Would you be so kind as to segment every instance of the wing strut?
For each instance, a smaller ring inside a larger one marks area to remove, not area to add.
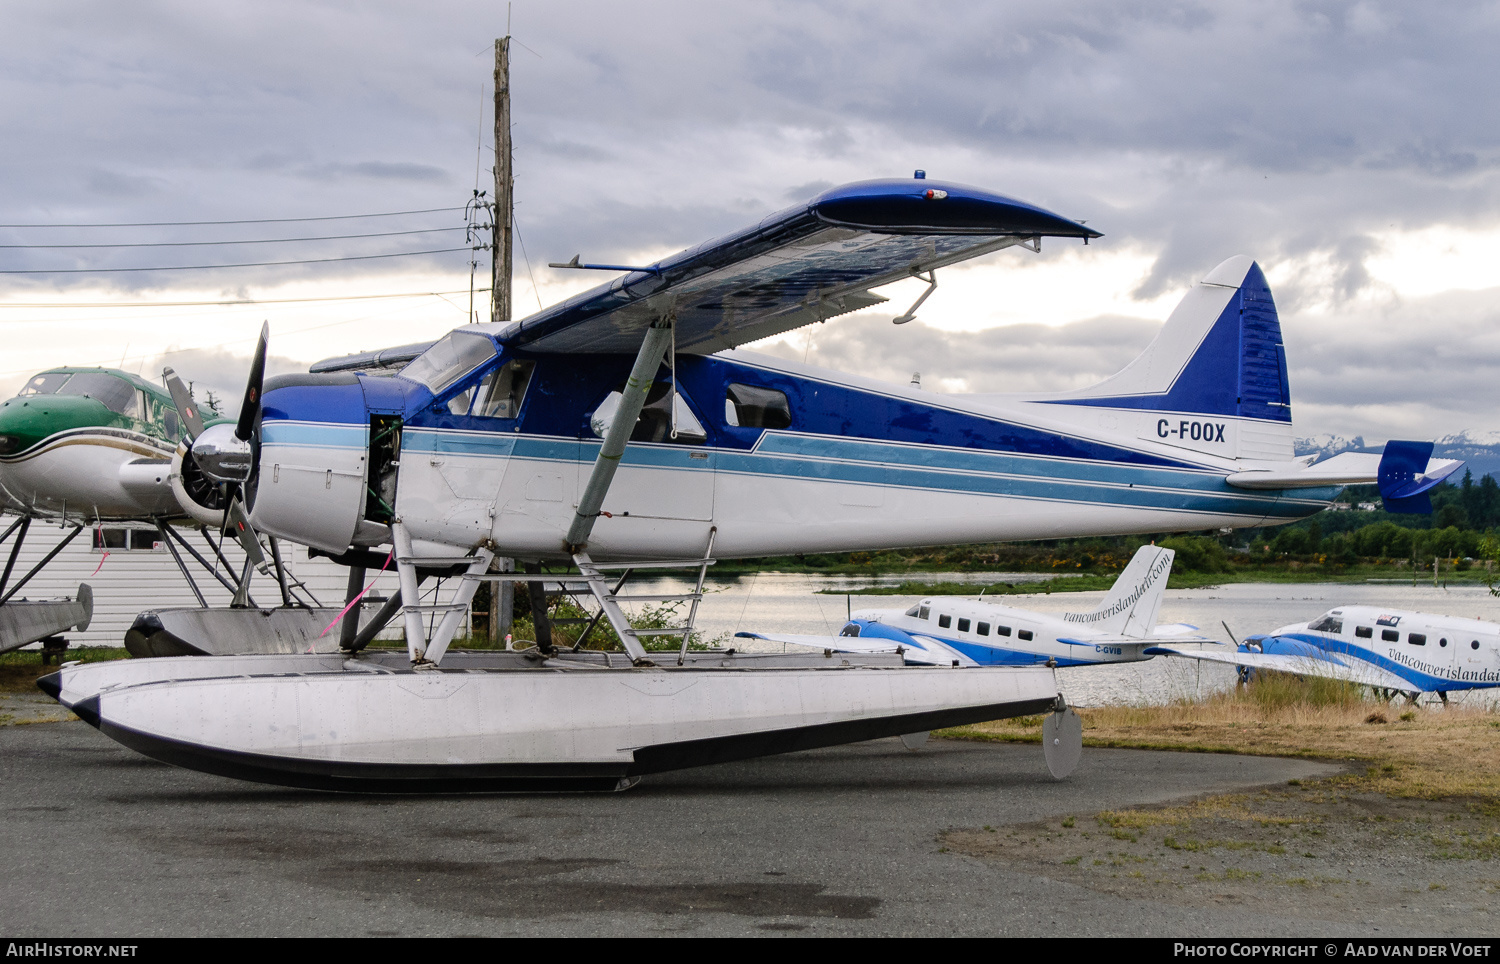
[[[669,316],[658,320],[647,331],[621,398],[577,507],[575,516],[566,535],[564,548],[571,555],[584,551],[625,448],[634,429],[667,348],[672,339],[674,320]]]

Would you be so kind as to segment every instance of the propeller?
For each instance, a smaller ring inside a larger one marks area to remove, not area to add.
[[[223,534],[232,527],[250,562],[261,571],[267,571],[267,561],[244,507],[243,488],[254,472],[256,457],[253,440],[261,419],[261,401],[269,333],[268,323],[264,323],[256,347],[238,420],[232,427],[226,422],[205,426],[189,392],[172,369],[165,369],[163,373],[175,406],[189,434],[184,441],[186,451],[179,450],[181,482],[187,499],[213,513],[223,512],[217,521]]]

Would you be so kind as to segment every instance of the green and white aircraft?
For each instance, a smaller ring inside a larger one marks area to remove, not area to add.
[[[222,487],[189,470],[180,479],[171,476],[171,460],[187,429],[170,392],[127,372],[104,368],[56,367],[33,376],[17,396],[0,404],[0,510],[18,517],[0,536],[0,544],[11,539],[10,553],[0,577],[0,652],[73,628],[85,629],[92,614],[92,591],[82,584],[76,600],[12,601],[24,585],[87,526],[110,521],[145,521],[164,526],[167,520],[187,516],[184,505],[194,505],[193,519],[197,524],[222,525],[223,509],[213,507]],[[33,520],[54,521],[71,530],[28,574],[8,585],[27,532]],[[210,424],[228,420],[194,402],[198,417]]]

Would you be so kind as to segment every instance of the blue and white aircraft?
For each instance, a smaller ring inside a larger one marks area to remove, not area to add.
[[[1181,637],[1197,628],[1185,624],[1157,625],[1157,617],[1175,554],[1172,549],[1149,545],[1140,548],[1097,608],[1087,613],[1045,614],[992,601],[949,596],[925,598],[907,610],[867,610],[853,613],[838,637],[746,632],[736,636],[841,652],[900,654],[908,665],[969,666],[992,665],[1032,665],[1071,666],[1138,661],[1151,658],[1147,650],[1161,643],[1165,637]],[[1190,642],[1211,643],[1207,638],[1194,638]]]
[[[971,187],[917,178],[862,182],[835,188],[738,232],[639,269],[515,323],[466,325],[433,344],[391,378],[346,370],[275,378],[246,392],[252,427],[233,436],[228,425],[210,427],[176,457],[174,472],[191,460],[211,478],[244,485],[254,528],[346,560],[381,564],[383,544],[430,571],[482,551],[527,560],[694,559],[710,544],[719,558],[1268,525],[1299,519],[1325,508],[1345,484],[1379,481],[1386,502],[1419,511],[1428,490],[1462,463],[1430,459],[1431,445],[1391,443],[1383,455],[1343,454],[1314,465],[1293,455],[1291,400],[1279,320],[1262,271],[1246,256],[1225,260],[1191,290],[1141,356],[1105,382],[1083,390],[1040,394],[944,394],[770,358],[736,347],[884,301],[870,289],[1007,247],[1039,247],[1042,236],[1091,239],[1099,232],[1026,203]],[[346,367],[365,368],[371,360],[354,355]]]
[[[1346,484],[1379,481],[1383,498],[1412,512],[1458,463],[1430,459],[1431,447],[1389,445],[1383,455],[1344,454],[1315,465],[1293,456],[1290,389],[1278,318],[1261,269],[1245,256],[1224,261],[1191,290],[1144,353],[1117,375],[1088,389],[1063,393],[948,395],[743,352],[739,346],[885,301],[870,289],[932,273],[966,259],[1055,237],[1089,240],[1099,232],[1035,206],[980,189],[916,177],[849,184],[653,264],[514,323],[468,325],[435,342],[392,377],[364,373],[369,357],[261,383],[265,346],[259,345],[239,424],[203,427],[172,465],[242,489],[255,529],[308,546],[358,569],[395,564],[411,668],[396,672],[372,659],[312,656],[137,660],[116,668],[66,670],[42,684],[111,737],[165,760],[222,773],[305,786],[497,786],[516,779],[628,780],[647,772],[1058,709],[1066,717],[1052,672],[1044,666],[976,666],[962,673],[902,666],[893,656],[797,657],[769,674],[760,654],[687,653],[692,627],[633,628],[618,605],[632,598],[601,568],[692,563],[702,573],[712,558],[1269,525],[1320,512]],[[534,654],[458,655],[456,663],[497,662],[473,673],[440,666],[478,583],[539,577],[488,571],[496,556],[571,563],[628,651],[628,661],[602,653],[563,653],[540,638]],[[460,576],[452,604],[423,603],[422,575]],[[671,667],[640,643],[646,633],[682,637]]]
[[[1236,651],[1196,650],[1161,644],[1146,652],[1238,665],[1244,679],[1255,671],[1272,671],[1342,680],[1393,693],[1405,693],[1412,702],[1423,692],[1436,692],[1445,702],[1449,692],[1500,686],[1500,624],[1473,619],[1363,606],[1342,606],[1309,622],[1286,625],[1266,634],[1247,636]]]

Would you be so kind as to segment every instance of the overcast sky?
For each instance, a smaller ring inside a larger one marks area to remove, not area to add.
[[[1117,370],[1145,344],[1187,286],[1234,253],[1257,257],[1272,281],[1289,347],[1298,433],[1417,437],[1499,428],[1500,343],[1494,266],[1500,259],[1499,116],[1487,71],[1500,37],[1497,4],[1300,3],[581,3],[524,1],[513,4],[513,90],[518,232],[516,304],[521,313],[599,280],[545,269],[547,260],[654,258],[736,228],[835,183],[912,172],[984,186],[1089,222],[1104,239],[1001,253],[947,273],[915,325],[889,325],[921,285],[891,286],[893,304],[785,338],[769,350],[819,363],[954,391],[1049,389],[1085,384]],[[506,32],[504,3],[9,3],[0,8],[1,224],[16,225],[300,218],[460,207],[491,165],[488,107],[493,38]],[[155,376],[164,362],[232,393],[261,321],[269,318],[278,366],[293,368],[331,354],[435,337],[468,317],[468,254],[458,253],[210,271],[0,274],[0,320],[8,341],[0,394],[46,365],[107,363]],[[108,228],[0,227],[3,271],[194,265],[335,258],[464,247],[461,210],[418,215],[280,224]],[[282,244],[77,249],[36,245],[252,240],[400,231],[429,233]],[[252,306],[105,307],[123,302],[345,298]]]

